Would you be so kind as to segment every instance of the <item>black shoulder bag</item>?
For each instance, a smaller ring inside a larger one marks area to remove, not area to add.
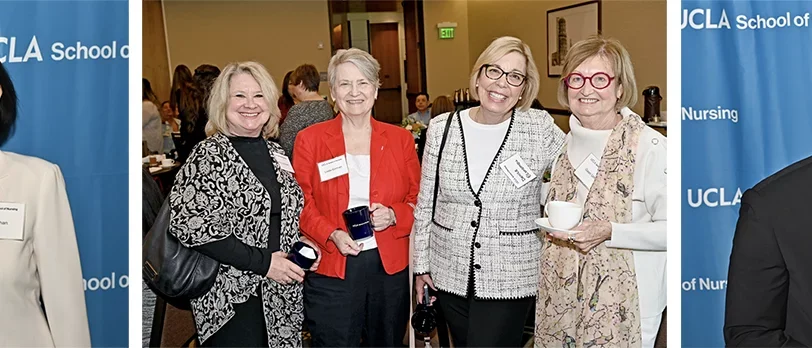
[[[203,296],[214,285],[219,268],[219,262],[195,250],[183,246],[177,238],[169,232],[170,222],[170,204],[168,195],[158,214],[154,223],[145,237],[142,248],[142,272],[145,283],[159,296],[174,306],[181,308],[188,308],[188,300]]]
[[[432,221],[434,221],[439,185],[440,178],[439,175],[440,166],[442,154],[447,138],[452,121],[453,117],[457,112],[452,112],[447,119],[437,156],[436,170],[435,175],[435,182],[433,195],[432,212]]]

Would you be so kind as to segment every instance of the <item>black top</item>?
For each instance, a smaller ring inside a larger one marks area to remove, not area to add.
[[[812,346],[812,299],[809,295],[812,288],[812,254],[808,249],[812,243],[810,201],[812,190],[809,180],[812,176],[812,156],[776,173],[744,193],[741,203],[740,214],[735,233],[730,261],[726,299],[724,335],[727,346],[772,347]]]
[[[194,248],[202,253],[223,263],[228,264],[240,270],[250,271],[265,277],[270,267],[272,253],[280,250],[281,218],[281,199],[280,186],[277,180],[276,173],[271,157],[266,140],[260,137],[229,137],[231,143],[242,159],[248,166],[251,171],[259,180],[270,195],[271,201],[271,207],[270,228],[267,248],[252,247],[243,243],[233,235],[219,241],[205,244]]]

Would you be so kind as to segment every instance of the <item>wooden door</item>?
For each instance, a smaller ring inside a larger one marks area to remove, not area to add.
[[[380,76],[381,86],[379,90],[373,113],[375,118],[380,121],[391,123],[400,123],[403,117],[402,107],[400,63],[399,54],[398,23],[379,23],[369,25],[370,50],[370,54],[377,59],[381,66]]]
[[[405,77],[407,85],[407,89],[406,93],[409,113],[416,112],[415,100],[418,93],[423,91],[427,92],[425,82],[425,62],[423,29],[422,6],[422,0],[407,0],[402,2],[404,19],[405,41]]]

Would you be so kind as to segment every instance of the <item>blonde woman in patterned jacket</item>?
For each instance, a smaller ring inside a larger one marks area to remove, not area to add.
[[[538,262],[541,249],[541,237],[534,220],[541,216],[541,177],[559,153],[565,136],[547,112],[529,108],[538,93],[539,77],[530,48],[518,38],[502,37],[493,41],[479,57],[471,73],[470,88],[482,106],[451,114],[442,114],[432,120],[427,135],[418,203],[415,209],[413,271],[417,276],[415,285],[418,299],[422,298],[423,283],[438,291],[438,305],[447,320],[455,346],[521,346],[524,323],[537,293]],[[441,151],[440,146],[446,124],[450,121],[447,139]],[[436,179],[434,175],[439,175],[436,207],[433,204]],[[442,154],[438,171],[437,166],[440,150]],[[518,170],[525,175],[515,175]]]
[[[535,343],[537,347],[570,346],[653,347],[666,301],[666,138],[648,126],[627,107],[635,104],[637,93],[631,57],[618,40],[592,37],[574,44],[565,59],[558,92],[559,103],[573,110],[566,145],[553,170],[547,201],[569,201],[584,206],[583,223],[572,229],[578,233],[553,232],[543,248],[536,315]],[[576,174],[576,168],[592,155],[600,162],[593,172],[595,177]]]
[[[186,247],[192,247],[220,262],[220,268],[214,286],[205,295],[190,302],[201,346],[236,347],[301,347],[301,328],[303,317],[302,289],[303,269],[285,258],[293,243],[299,240],[299,215],[303,206],[303,195],[283,150],[278,144],[267,140],[278,133],[279,110],[276,103],[279,93],[272,79],[263,66],[254,62],[229,64],[214,84],[208,106],[210,118],[206,128],[209,137],[195,146],[187,162],[177,176],[171,195],[171,231]],[[317,260],[311,270],[319,266]]]

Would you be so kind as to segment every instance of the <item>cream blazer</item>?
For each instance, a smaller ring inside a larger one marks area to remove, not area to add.
[[[58,166],[37,158],[0,151],[0,203],[24,203],[24,223],[22,240],[10,239],[0,239],[0,347],[90,347],[90,339],[79,256],[74,227],[63,177]]]

